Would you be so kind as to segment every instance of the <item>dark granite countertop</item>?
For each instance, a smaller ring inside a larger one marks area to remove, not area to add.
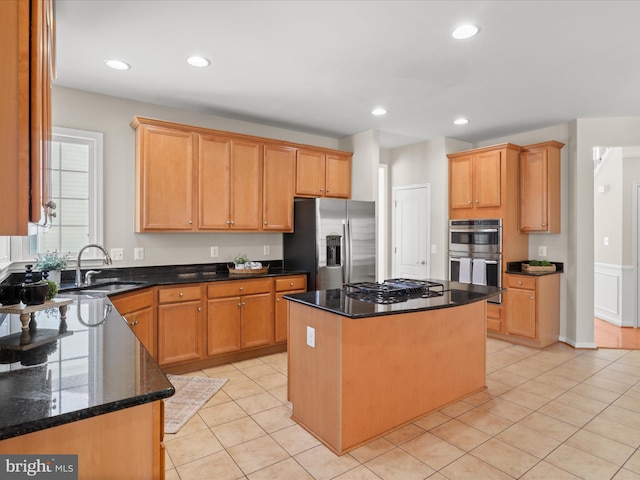
[[[524,260],[522,261],[512,262],[508,262],[507,265],[506,273],[510,274],[514,274],[534,276],[540,276],[558,274],[563,273],[563,269],[564,265],[562,262],[549,262],[556,266],[556,270],[551,272],[538,272],[522,271],[522,263],[529,263],[531,260]]]
[[[67,310],[66,325],[61,325],[61,315],[58,307],[35,313],[37,330],[31,334],[30,342],[22,346],[19,339],[22,325],[17,314],[0,314],[0,440],[167,398],[174,394],[174,388],[106,296],[99,297],[77,294],[57,297],[73,299]]]
[[[101,285],[117,283],[127,283],[127,291],[154,286],[234,280],[241,280],[299,274],[304,274],[308,272],[283,269],[281,260],[269,263],[264,262],[265,265],[269,264],[269,272],[258,274],[240,274],[230,275],[226,264],[181,265],[175,266],[166,266],[101,269],[101,273],[95,277],[95,289],[100,289]],[[68,292],[78,290],[74,284],[73,272],[64,271],[61,285],[61,292]],[[109,293],[120,293],[123,289],[118,292],[114,291]]]
[[[439,280],[430,280],[444,284],[444,295],[427,298],[414,298],[400,303],[390,304],[378,304],[360,300],[350,297],[341,289],[314,291],[283,296],[288,300],[300,303],[354,319],[364,318],[383,315],[388,315],[453,307],[467,304],[488,299],[504,291],[504,289],[488,286],[482,286]]]

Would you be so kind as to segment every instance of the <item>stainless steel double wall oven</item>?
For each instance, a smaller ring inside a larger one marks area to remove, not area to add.
[[[476,283],[499,287],[502,287],[502,219],[467,219],[463,220],[450,220],[449,235],[449,246],[450,280],[466,283]],[[501,295],[489,300],[494,303],[501,303]]]

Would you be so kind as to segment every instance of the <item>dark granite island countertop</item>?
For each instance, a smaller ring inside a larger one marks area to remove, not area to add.
[[[386,315],[432,310],[464,305],[484,300],[488,300],[505,290],[497,287],[474,285],[448,281],[428,280],[444,284],[444,295],[426,298],[413,298],[403,302],[391,304],[378,304],[360,300],[350,297],[341,289],[314,291],[284,296],[288,300],[303,304],[355,319]]]
[[[21,325],[18,315],[0,313],[0,440],[3,440],[156,401],[173,395],[174,388],[106,296],[76,294],[57,297],[73,299],[67,310],[66,325],[61,326],[61,315],[57,307],[35,313],[37,330],[47,337],[34,348],[33,344],[20,345]]]

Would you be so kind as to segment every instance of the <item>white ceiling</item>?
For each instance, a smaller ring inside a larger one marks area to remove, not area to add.
[[[57,78],[53,84],[338,138],[373,129],[380,130],[381,146],[389,148],[444,136],[474,142],[562,123],[578,118],[640,115],[640,1],[365,1],[55,0],[57,33]],[[450,32],[461,23],[477,24],[481,31],[474,39],[455,41]],[[185,58],[196,53],[212,60],[212,66],[201,70],[186,65]],[[105,58],[119,58],[133,66],[128,72],[113,71],[104,65]],[[374,118],[370,113],[375,106],[384,106],[389,114]],[[453,120],[464,115],[472,121],[466,126],[454,126]]]

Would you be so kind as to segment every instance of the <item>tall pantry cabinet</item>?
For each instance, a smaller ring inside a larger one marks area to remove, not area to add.
[[[521,147],[510,143],[506,143],[493,146],[449,154],[449,219],[488,219],[501,218],[503,223],[502,284],[507,285],[504,272],[507,262],[520,261],[528,258],[528,235],[521,233],[518,228],[518,200],[519,162]],[[501,305],[489,303],[487,311],[487,327],[490,332],[502,332],[506,327],[506,307],[504,300]]]

